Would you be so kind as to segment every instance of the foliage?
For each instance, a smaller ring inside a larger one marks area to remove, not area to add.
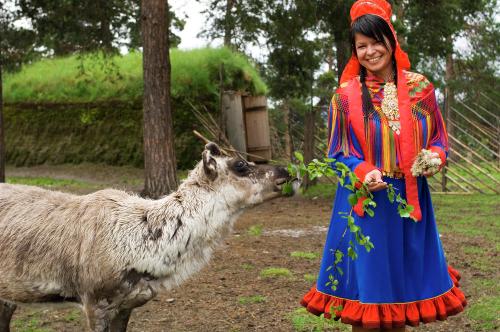
[[[311,180],[325,176],[330,177],[338,175],[339,184],[352,192],[348,197],[349,203],[352,207],[350,212],[339,212],[341,218],[347,219],[347,224],[338,247],[334,249],[330,249],[335,258],[335,260],[332,266],[327,267],[326,271],[330,271],[329,280],[325,286],[329,286],[334,291],[338,288],[339,282],[335,275],[343,276],[343,271],[339,265],[343,260],[346,255],[353,260],[357,259],[358,255],[357,250],[358,245],[364,248],[369,253],[374,247],[369,237],[364,234],[360,226],[356,224],[353,214],[354,206],[361,202],[363,212],[372,218],[375,214],[374,209],[377,205],[373,199],[373,195],[369,190],[367,184],[361,182],[355,174],[346,165],[331,158],[325,158],[321,161],[317,159],[313,159],[310,163],[304,165],[304,158],[300,152],[296,151],[294,154],[297,162],[288,164],[288,171],[292,177],[300,181],[307,175]],[[399,215],[403,218],[409,218],[414,207],[410,205],[402,198],[401,194],[396,194],[392,185],[389,185],[387,189],[388,200],[392,203],[396,202]],[[338,249],[344,240],[348,230],[351,234],[355,241],[350,240],[346,253]],[[284,194],[290,194],[291,181],[283,187]]]
[[[262,22],[262,16],[266,1],[259,0],[243,1],[227,0],[210,0],[208,4],[208,9],[203,12],[207,18],[207,24],[200,34],[211,39],[224,39],[224,45],[240,51],[248,50],[247,46],[250,44],[257,44],[260,33]],[[201,0],[196,1],[201,2]]]
[[[270,51],[266,66],[266,76],[272,95],[278,99],[290,99],[294,97],[309,97],[314,80],[314,73],[319,67],[319,57],[316,50],[317,45],[314,39],[309,37],[307,32],[313,30],[316,24],[314,17],[315,9],[309,1],[274,1],[267,4],[267,19],[264,29],[268,47]]]
[[[34,31],[21,27],[17,24],[20,20],[16,13],[9,12],[1,3],[0,5],[0,65],[2,70],[7,71],[12,71],[20,68],[23,63],[33,60],[38,56],[38,52],[35,50],[33,45],[35,37]]]
[[[44,50],[45,55],[49,56],[53,55],[57,56],[94,51],[103,51],[107,53],[117,53],[120,47],[126,46],[133,49],[141,46],[140,35],[141,10],[140,5],[140,0],[91,0],[69,1],[41,0],[19,0],[18,14],[26,19],[31,25],[36,37],[35,47]],[[182,30],[185,22],[175,16],[174,12],[170,12],[170,24],[178,29]],[[175,46],[180,42],[179,37],[170,32],[171,44]]]

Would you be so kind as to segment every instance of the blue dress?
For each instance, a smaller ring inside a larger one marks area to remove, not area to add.
[[[368,252],[363,247],[357,246],[358,259],[352,260],[346,254],[339,266],[343,273],[333,268],[336,249],[346,253],[350,241],[356,242],[347,228],[347,219],[342,217],[340,213],[350,213],[352,207],[348,201],[349,190],[339,185],[337,192],[317,283],[304,297],[301,302],[310,312],[341,320],[345,323],[370,328],[393,328],[407,325],[416,326],[421,322],[425,323],[444,319],[463,310],[466,303],[465,297],[458,287],[459,273],[447,265],[437,229],[428,185],[425,177],[419,177],[417,181],[422,220],[418,222],[399,216],[396,203],[390,203],[385,190],[374,193],[374,199],[377,204],[374,217],[352,213],[356,224],[360,226],[365,236],[369,236],[375,248]],[[339,89],[333,99],[330,109],[330,127],[332,131],[328,156],[343,162],[360,177],[370,169],[371,163],[386,174],[390,174],[383,165],[392,165],[378,156],[365,158],[360,145],[348,118],[348,101]],[[444,127],[436,122],[442,121],[440,116],[427,112],[433,119],[424,117],[420,119],[433,127],[424,131],[430,134],[422,142],[428,149],[430,145],[444,150],[446,144],[440,140],[446,135],[440,132]],[[406,199],[405,179],[384,176],[383,180],[389,184]],[[377,93],[383,93],[383,83],[370,85],[375,107],[377,109]],[[386,158],[391,158],[393,166],[398,164],[398,147],[391,146],[392,155],[385,153]],[[377,144],[384,147],[383,137],[374,136],[374,147],[367,150],[377,154]],[[331,276],[339,281],[336,291],[329,284]],[[374,114],[370,120],[379,126],[385,124],[376,118],[379,114]],[[398,145],[398,138],[396,134],[389,139],[389,143]],[[379,128],[374,128],[373,133],[384,132]]]

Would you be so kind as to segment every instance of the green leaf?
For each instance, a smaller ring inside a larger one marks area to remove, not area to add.
[[[354,224],[350,225],[350,232],[355,233],[357,233],[360,229],[360,227]]]
[[[374,212],[372,209],[368,208],[364,211],[371,217],[373,217],[375,213]]]
[[[287,182],[283,185],[282,190],[282,194],[285,196],[292,196],[293,194],[293,186],[291,182]]]
[[[387,191],[388,195],[388,200],[391,202],[389,203],[394,203],[395,197],[395,192],[393,190],[389,190]]]
[[[338,264],[338,263],[342,262],[344,254],[343,252],[337,249],[335,252],[335,260],[334,264]]]
[[[354,225],[355,222],[353,217],[352,215],[348,215],[347,217],[348,221],[348,226],[351,227],[349,226]]]
[[[338,272],[342,277],[344,273],[343,272],[342,267],[341,269],[338,265],[336,268]]]
[[[351,194],[348,196],[348,200],[351,206],[352,206],[356,205],[358,201],[358,196],[357,198],[356,194]]]
[[[355,250],[351,247],[349,247],[348,250],[348,256],[353,260],[357,259],[357,254]]]
[[[304,158],[302,154],[300,152],[296,151],[294,153],[295,158],[301,162],[303,163],[304,162]]]

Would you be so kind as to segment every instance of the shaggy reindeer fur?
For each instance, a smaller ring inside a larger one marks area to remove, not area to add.
[[[103,190],[89,195],[79,196],[27,186],[0,184],[0,331],[8,331],[9,322],[17,302],[73,301],[81,303],[91,331],[125,331],[132,308],[145,304],[161,290],[174,287],[199,270],[208,262],[214,247],[231,228],[233,222],[243,208],[279,195],[279,186],[289,176],[284,169],[270,166],[250,164],[243,160],[221,156],[218,146],[212,143],[206,146],[202,160],[175,192],[160,200],[148,200],[116,190]]]

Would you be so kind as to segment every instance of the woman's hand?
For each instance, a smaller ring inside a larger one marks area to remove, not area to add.
[[[363,182],[367,185],[370,192],[374,192],[389,188],[386,182],[383,182],[382,178],[382,174],[380,170],[376,169],[367,173]]]
[[[422,175],[426,177],[431,177],[440,171],[440,167],[441,161],[439,154],[435,152],[430,153],[430,157],[433,163],[433,166],[431,166],[423,170]],[[438,163],[439,160],[439,165]]]

